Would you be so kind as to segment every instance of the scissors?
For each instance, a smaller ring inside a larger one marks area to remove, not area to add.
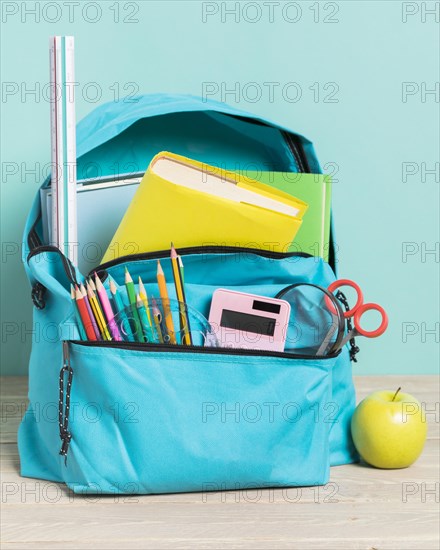
[[[335,281],[329,285],[328,290],[333,293],[338,289],[344,286],[350,287],[354,289],[357,295],[357,300],[355,306],[347,311],[343,312],[344,318],[348,318],[353,317],[353,322],[354,328],[352,328],[332,352],[335,352],[342,348],[347,342],[356,336],[363,336],[369,338],[375,338],[383,334],[386,330],[388,326],[388,316],[385,310],[379,305],[375,303],[364,303],[363,294],[359,286],[354,282],[348,279],[341,279]],[[381,316],[381,321],[379,327],[369,332],[361,327],[361,319],[364,313],[371,310],[377,311]]]

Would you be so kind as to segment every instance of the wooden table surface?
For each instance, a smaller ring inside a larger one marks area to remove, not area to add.
[[[2,497],[1,532],[1,550],[72,549],[205,549],[355,549],[438,550],[440,546],[439,535],[439,378],[435,376],[372,376],[356,378],[358,401],[374,390],[402,387],[405,392],[413,394],[431,411],[436,408],[437,414],[428,414],[428,438],[423,454],[415,464],[408,469],[385,471],[358,464],[332,468],[330,483],[324,487],[252,491],[139,496],[75,496],[64,486],[56,483],[20,477],[16,437],[17,427],[26,405],[27,379],[23,377],[2,378],[1,457]]]

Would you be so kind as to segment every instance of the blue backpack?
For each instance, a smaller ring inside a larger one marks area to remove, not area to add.
[[[350,420],[356,404],[348,346],[336,354],[318,358],[285,353],[209,348],[166,347],[116,342],[81,342],[70,295],[70,284],[83,282],[88,274],[82,273],[57,249],[43,240],[40,200],[38,192],[28,218],[24,234],[23,261],[32,289],[35,323],[47,328],[46,337],[33,343],[29,371],[29,407],[21,423],[18,438],[22,475],[65,483],[77,493],[155,493],[326,484],[331,466],[357,461],[350,433]],[[262,168],[266,170],[321,173],[311,141],[269,121],[220,103],[189,96],[157,94],[100,106],[79,123],[77,129],[78,178],[102,176],[131,171],[144,171],[157,151],[167,150],[231,170]],[[335,279],[334,241],[331,236],[329,263],[310,255],[218,247],[201,247],[184,250],[186,299],[207,317],[213,291],[220,286],[274,297],[287,286],[302,281],[326,287]],[[141,274],[146,284],[155,285],[155,263],[168,252],[129,255],[96,268],[108,289],[109,275],[121,287],[126,265],[134,278]]]

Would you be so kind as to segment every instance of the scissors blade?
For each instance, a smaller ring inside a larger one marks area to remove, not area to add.
[[[335,353],[341,349],[353,338],[359,334],[354,330],[352,330],[347,333],[347,334],[342,340],[341,342],[336,349],[333,350]]]
[[[318,356],[322,355],[327,354],[330,341],[333,335],[336,331],[338,327],[338,317],[334,314],[332,312],[332,322],[328,331],[316,354]]]

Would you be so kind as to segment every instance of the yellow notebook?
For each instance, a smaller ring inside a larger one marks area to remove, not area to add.
[[[307,207],[306,203],[268,185],[246,178],[237,177],[237,174],[171,153],[161,152],[153,158],[126,213],[117,230],[102,260],[106,262],[128,254],[165,250],[169,249],[171,240],[177,248],[207,245],[248,247],[283,252],[287,251],[298,230]]]

